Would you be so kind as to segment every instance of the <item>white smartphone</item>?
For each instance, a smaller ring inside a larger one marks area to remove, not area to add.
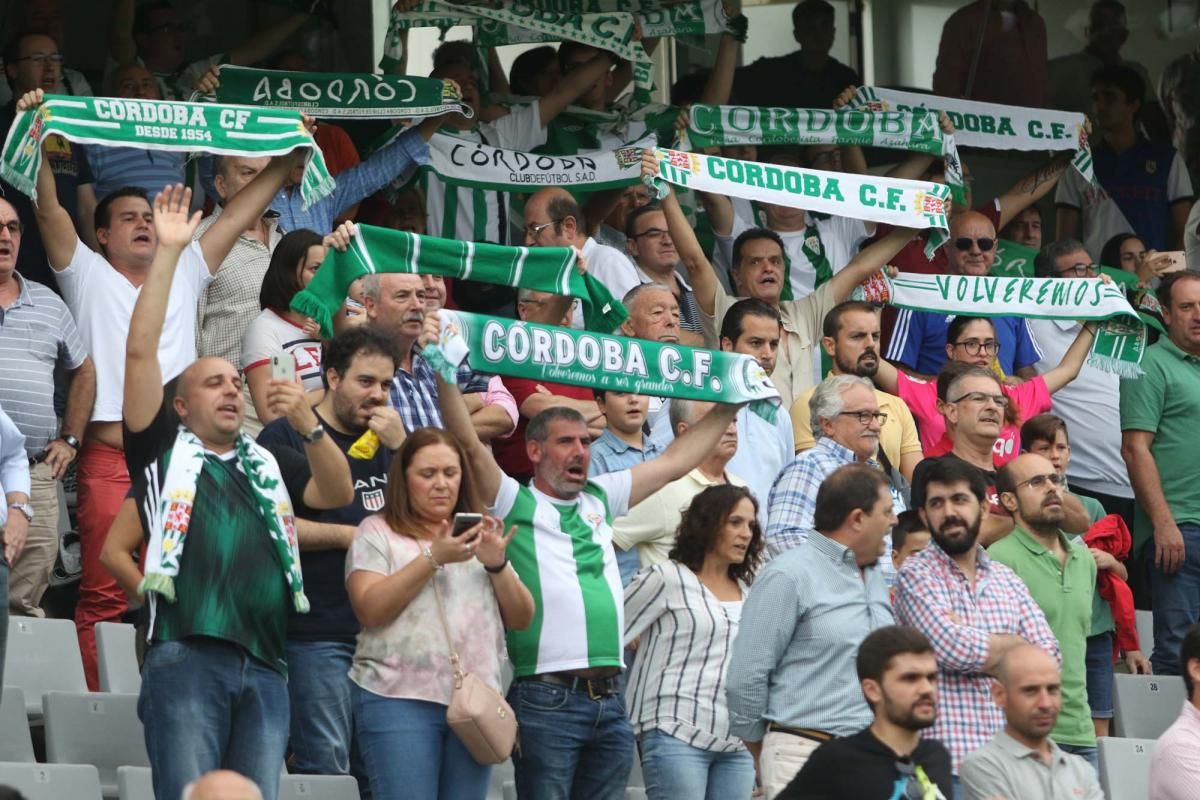
[[[294,357],[289,353],[273,355],[271,359],[272,378],[291,382],[295,382],[296,378],[296,365]]]
[[[1187,269],[1187,260],[1185,251],[1162,251],[1157,255],[1170,256],[1171,260],[1171,265],[1160,272],[1164,273],[1182,271]]]
[[[453,537],[460,537],[473,527],[481,523],[483,520],[482,514],[476,513],[457,513],[454,517],[452,532]]]

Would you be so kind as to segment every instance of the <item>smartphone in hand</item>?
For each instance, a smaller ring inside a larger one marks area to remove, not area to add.
[[[295,358],[289,353],[272,355],[271,360],[271,378],[291,382],[295,382],[296,378],[296,367]]]
[[[460,537],[469,530],[483,521],[483,515],[479,513],[457,513],[454,517],[452,532],[452,537]]]

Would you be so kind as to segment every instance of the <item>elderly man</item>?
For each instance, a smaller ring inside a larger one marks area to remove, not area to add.
[[[1084,759],[1064,751],[1051,738],[1062,703],[1059,665],[1053,657],[1040,648],[1023,643],[1008,651],[999,662],[991,689],[995,704],[1003,711],[1005,726],[986,745],[968,755],[962,763],[960,776],[966,800],[991,800],[998,797],[1049,800],[1104,800],[1105,796],[1099,784],[1095,769]]]
[[[875,456],[879,443],[879,432],[888,415],[879,410],[874,388],[869,380],[855,375],[837,375],[828,378],[816,387],[810,400],[812,431],[817,441],[813,448],[800,454],[782,472],[770,492],[766,538],[769,554],[774,557],[801,544],[808,538],[813,526],[816,495],[824,480],[839,467],[854,463],[867,463],[878,468]]]
[[[653,283],[666,287],[674,296],[680,312],[681,343],[691,346],[704,346],[703,331],[694,292],[677,271],[679,257],[667,226],[665,216],[657,202],[633,209],[629,214],[626,224],[627,250],[634,262],[636,275],[644,283]]]
[[[879,470],[856,464],[842,467],[831,474],[817,492],[814,527],[818,531],[799,546],[769,562],[759,574],[745,604],[730,659],[726,687],[731,733],[742,738],[757,760],[766,799],[771,800],[782,791],[821,743],[856,733],[871,723],[873,717],[856,680],[855,657],[861,643],[871,631],[895,622],[885,583],[877,568],[887,532],[896,521],[888,484]]]
[[[886,352],[886,358],[922,375],[936,375],[947,359],[946,347],[949,322],[954,318],[943,313],[905,309],[900,312]],[[970,211],[953,216],[950,231],[948,272],[952,274],[985,276],[990,273],[996,258],[996,228],[988,217],[978,212]],[[1042,357],[1023,317],[992,317],[998,344],[996,357],[1005,374],[1028,378],[1036,374],[1033,366]]]
[[[1151,771],[1150,796],[1156,800],[1190,800],[1194,797],[1196,786],[1200,785],[1200,624],[1191,627],[1184,639],[1179,658],[1181,671],[1187,696],[1179,717],[1158,739],[1155,745]]]

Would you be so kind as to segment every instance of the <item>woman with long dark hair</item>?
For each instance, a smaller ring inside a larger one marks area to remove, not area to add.
[[[626,643],[641,639],[627,689],[627,713],[638,737],[648,800],[743,800],[750,797],[755,781],[754,761],[740,740],[730,735],[725,690],[729,653],[738,627],[742,605],[765,543],[757,519],[757,502],[748,488],[726,484],[704,488],[685,510],[668,561],[641,571],[625,589]]]

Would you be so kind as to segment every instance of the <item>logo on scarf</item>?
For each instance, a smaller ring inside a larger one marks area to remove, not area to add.
[[[942,215],[946,214],[946,203],[944,198],[924,192],[917,192],[915,196],[915,205],[920,211],[920,213],[927,215]]]
[[[618,167],[622,169],[629,168],[641,162],[641,148],[629,146],[617,149],[613,153]]]

